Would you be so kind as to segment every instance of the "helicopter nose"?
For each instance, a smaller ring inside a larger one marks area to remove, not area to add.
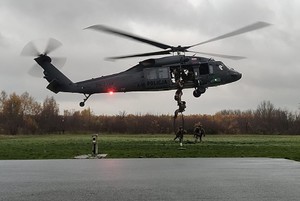
[[[231,77],[232,77],[234,81],[236,81],[240,79],[241,79],[242,75],[241,73],[237,72],[233,72],[232,74],[231,72]]]

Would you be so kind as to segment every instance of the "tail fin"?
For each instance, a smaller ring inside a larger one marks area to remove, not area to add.
[[[49,83],[48,87],[46,88],[55,93],[62,92],[71,92],[74,85],[74,83],[61,72],[53,65],[51,63],[51,59],[49,56],[45,55],[40,55],[40,56],[34,59],[44,70],[44,77]]]

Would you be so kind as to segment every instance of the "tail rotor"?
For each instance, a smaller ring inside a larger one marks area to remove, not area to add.
[[[25,46],[21,52],[21,56],[32,57],[46,56],[56,50],[62,46],[62,43],[59,41],[53,38],[49,38],[46,46],[43,52],[39,51],[35,43],[37,41],[31,41],[27,44]],[[40,66],[36,64],[27,72],[31,75],[35,77],[41,77],[43,74],[43,69],[39,67]],[[59,68],[62,68],[66,62],[66,58],[64,57],[51,57],[51,60],[53,64]]]

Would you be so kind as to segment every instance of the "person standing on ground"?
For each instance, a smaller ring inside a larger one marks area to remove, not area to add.
[[[176,133],[176,137],[175,135],[174,141],[177,139],[179,139],[180,145],[181,147],[183,142],[183,137],[186,132],[181,125]]]
[[[201,141],[202,143],[202,137],[205,136],[205,131],[201,124],[197,125],[196,125],[194,129],[195,144],[196,143],[198,142],[198,138],[200,143]]]

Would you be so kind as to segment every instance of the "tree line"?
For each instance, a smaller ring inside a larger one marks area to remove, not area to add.
[[[178,126],[184,123],[184,128],[191,134],[195,125],[201,123],[208,134],[300,134],[300,116],[299,112],[293,112],[275,107],[270,101],[263,101],[258,105],[256,109],[243,111],[239,110],[223,110],[211,115],[203,114],[185,115],[183,123],[180,115],[174,123],[173,115],[134,114],[127,114],[125,110],[115,115],[95,115],[90,108],[85,109],[81,111],[65,110],[60,115],[59,106],[53,97],[47,97],[41,104],[26,92],[20,95],[13,93],[9,95],[3,90],[0,95],[0,133],[12,135],[21,134],[39,134],[62,133],[112,133],[145,134],[169,134],[174,132]]]

